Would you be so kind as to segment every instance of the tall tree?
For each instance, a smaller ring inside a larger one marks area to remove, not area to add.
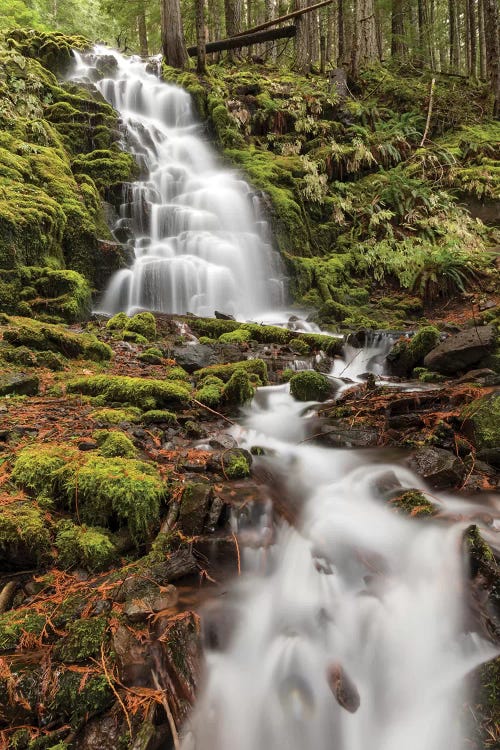
[[[183,68],[187,66],[188,62],[188,56],[184,37],[182,20],[179,0],[162,0],[161,11],[162,48],[165,59],[168,65],[177,68]]]
[[[478,18],[479,40],[479,72],[480,78],[484,80],[487,76],[486,55],[486,41],[484,17],[484,9],[483,0],[478,0]]]
[[[459,72],[460,62],[459,29],[459,20],[458,15],[457,0],[448,0],[449,22],[449,55],[450,68],[456,72]]]
[[[360,69],[374,62],[378,57],[378,53],[376,37],[376,30],[374,0],[354,0],[354,9],[351,60],[351,72],[353,76],[357,75]]]
[[[308,14],[303,14],[296,18],[295,60],[295,67],[298,72],[305,74],[310,71],[311,65],[311,48],[309,32]],[[308,0],[295,0],[295,5],[294,10],[301,10],[309,5]]]
[[[344,6],[344,0],[338,0],[337,32],[338,38],[338,55],[337,64],[340,68],[344,65],[346,55],[345,54],[345,29]]]
[[[470,76],[475,77],[477,74],[477,34],[476,13],[475,0],[466,0],[468,41],[469,59],[469,68],[468,72]]]
[[[404,33],[404,0],[392,0],[391,19],[391,53],[392,57],[396,57],[402,59],[406,57],[407,48]]]
[[[500,32],[499,9],[497,0],[483,0],[483,7],[485,27],[486,55],[486,61],[487,73],[489,78],[494,101],[493,113],[494,117],[500,117]]]
[[[197,73],[201,75],[206,75],[206,39],[205,16],[205,0],[196,0],[196,25],[197,47]]]
[[[140,53],[142,57],[148,57],[149,54],[147,29],[145,9],[144,2],[140,2],[139,7],[139,12],[137,16],[137,24],[139,43]]]

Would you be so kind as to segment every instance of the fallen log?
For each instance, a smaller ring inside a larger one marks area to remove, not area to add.
[[[268,41],[285,38],[293,38],[296,34],[296,29],[295,24],[281,28],[273,29],[256,33],[243,35],[213,42],[206,44],[206,54],[249,46]],[[192,46],[187,49],[189,57],[195,57],[197,54],[197,46]]]
[[[245,30],[234,35],[234,37],[239,37],[257,32],[268,28],[275,25],[300,16],[330,4],[334,1],[332,0],[322,0],[321,2],[296,10],[279,17],[270,20],[257,26]]]

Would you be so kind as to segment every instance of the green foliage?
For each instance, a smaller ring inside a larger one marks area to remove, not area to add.
[[[179,408],[187,405],[189,398],[189,390],[185,383],[179,381],[161,380],[146,378],[138,378],[123,376],[103,376],[83,377],[69,381],[67,385],[67,393],[80,393],[91,396],[102,396],[106,403],[124,403],[134,405],[146,410],[165,407]]]
[[[327,377],[313,370],[306,370],[294,374],[290,379],[290,391],[293,397],[299,401],[323,401],[327,399],[331,393],[331,387]]]
[[[116,550],[106,530],[88,526],[76,526],[70,521],[62,521],[59,525],[55,542],[58,553],[59,564],[66,569],[71,568],[76,565],[81,566],[92,572],[97,572],[107,568],[116,558]]]

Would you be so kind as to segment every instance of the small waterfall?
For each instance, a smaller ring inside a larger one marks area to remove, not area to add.
[[[119,271],[112,278],[99,305],[102,312],[113,313],[143,308],[161,312],[212,316],[215,309],[242,317],[253,317],[283,305],[285,292],[284,276],[279,254],[273,249],[266,224],[261,215],[258,197],[236,173],[220,166],[212,149],[203,137],[201,128],[194,115],[190,96],[182,88],[161,82],[138,57],[127,58],[106,48],[97,47],[85,60],[77,53],[73,80],[96,80],[95,63],[103,57],[116,59],[112,76],[94,82],[106,100],[119,112],[125,127],[126,148],[134,155],[141,169],[142,179],[126,187],[118,221],[114,229],[117,237],[126,238],[133,249],[135,260],[131,268]]]
[[[464,563],[460,541],[465,525],[409,519],[393,514],[382,497],[389,471],[406,488],[423,488],[422,482],[408,470],[392,464],[367,464],[364,453],[323,448],[305,441],[304,405],[293,400],[287,386],[259,388],[242,428],[232,428],[242,447],[257,445],[267,448],[266,467],[276,470],[291,497],[303,499],[302,519],[294,529],[282,522],[270,545],[269,512],[265,506],[254,538],[263,540],[261,547],[243,548],[243,576],[204,618],[206,649],[205,681],[195,708],[183,732],[182,750],[444,750],[465,750],[466,729],[461,721],[466,673],[494,655],[494,648],[465,627]],[[380,368],[375,354],[385,351],[384,341],[369,341],[352,365],[351,376]]]

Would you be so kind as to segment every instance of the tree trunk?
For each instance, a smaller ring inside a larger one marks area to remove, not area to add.
[[[476,6],[476,0],[468,0],[468,25],[470,37],[470,63],[469,74],[473,77],[477,77],[477,37]]]
[[[486,59],[487,73],[490,80],[491,91],[493,95],[494,102],[493,109],[493,116],[496,118],[500,117],[500,29],[498,0],[483,0],[484,4],[484,17],[486,48]]]
[[[378,6],[375,6],[375,19],[376,37],[377,51],[379,60],[382,61],[383,57],[383,32],[381,15]]]
[[[479,38],[479,72],[480,78],[484,80],[487,76],[486,57],[486,40],[485,35],[484,12],[483,0],[478,0],[478,16]]]
[[[179,0],[162,0],[161,9],[161,29],[163,53],[167,64],[179,69],[186,67],[188,61],[188,57],[184,38],[182,20]]]
[[[459,37],[459,22],[457,10],[457,0],[449,0],[448,4],[449,14],[449,37],[450,55],[449,59],[450,63],[450,69],[454,72],[459,72],[460,64]]]
[[[351,73],[355,78],[361,69],[375,61],[378,57],[377,51],[374,0],[355,0],[354,5],[354,11],[351,60]]]
[[[206,44],[206,50],[207,54],[221,51],[238,49],[252,45],[278,39],[292,38],[296,36],[296,25],[289,25],[289,26],[272,29],[246,35],[241,35],[223,40],[219,40]],[[191,58],[197,56],[197,46],[190,46],[186,51]]]
[[[225,17],[226,27],[226,34],[228,38],[238,34],[242,31],[243,9],[243,5],[242,0],[224,0]],[[233,61],[239,56],[239,53],[230,52],[229,59]]]
[[[196,0],[196,25],[197,47],[197,73],[200,75],[206,75],[206,41],[205,18],[205,0]]]
[[[296,23],[295,62],[295,67],[298,72],[304,74],[310,72],[311,64],[311,50],[309,34],[309,30],[308,13],[297,17]],[[299,10],[308,6],[307,0],[295,0],[295,9]]]
[[[338,0],[337,35],[338,33],[338,49],[337,66],[342,67],[345,62],[345,39],[344,8],[344,0]]]
[[[392,0],[391,27],[391,56],[400,59],[405,59],[407,51],[404,34],[404,21],[403,0]]]
[[[140,11],[137,17],[137,25],[139,41],[140,53],[141,57],[149,57],[147,29],[144,4],[141,4]]]

